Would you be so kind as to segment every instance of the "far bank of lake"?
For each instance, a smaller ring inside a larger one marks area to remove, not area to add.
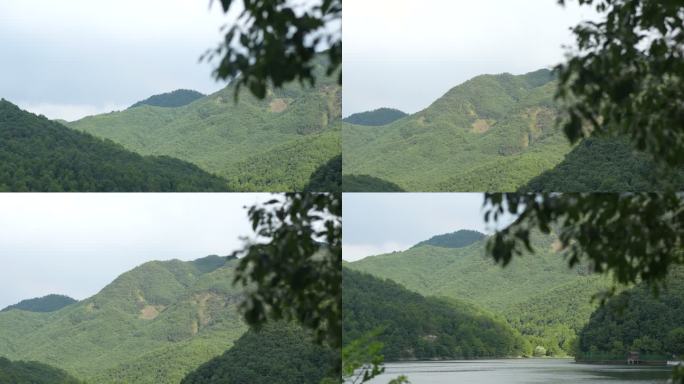
[[[412,384],[452,384],[456,383],[485,384],[574,383],[609,384],[662,384],[666,383],[671,373],[671,367],[606,365],[586,364],[575,363],[573,359],[504,359],[500,360],[468,360],[388,363],[384,374],[374,379],[371,384],[385,384],[398,376],[403,375],[407,376]]]

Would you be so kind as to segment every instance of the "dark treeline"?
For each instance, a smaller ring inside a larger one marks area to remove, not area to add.
[[[147,99],[138,102],[132,105],[130,108],[146,105],[162,107],[177,107],[185,105],[206,96],[199,92],[192,90],[179,89],[171,92],[152,96]]]
[[[21,361],[13,362],[7,359],[0,357],[0,383],[5,384],[83,384],[82,382],[74,378],[64,371],[39,362],[25,362]]]
[[[343,120],[346,122],[352,124],[370,126],[380,126],[389,124],[408,115],[408,114],[399,110],[390,108],[380,108],[375,110],[353,114]]]
[[[211,360],[189,374],[182,380],[181,384],[269,384],[273,383],[288,384],[318,384],[333,372],[333,366],[339,359],[339,353],[327,348],[314,344],[309,334],[298,326],[281,323],[271,323],[263,327],[258,331],[250,330],[238,339],[233,347],[220,356]]]
[[[500,321],[470,305],[451,300],[424,297],[408,290],[390,280],[382,280],[367,274],[343,268],[343,340],[345,345],[369,332],[382,329],[378,339],[385,345],[382,352],[387,360],[447,358],[459,359],[514,356],[522,355],[529,347],[519,334],[502,321]]]
[[[342,178],[342,186],[344,192],[403,192],[404,190],[396,184],[376,177],[365,175],[344,175]]]
[[[68,296],[51,294],[43,297],[24,300],[16,304],[7,307],[1,310],[0,312],[15,309],[33,312],[52,312],[60,309],[64,307],[77,302],[76,300]]]
[[[225,181],[203,171],[194,165],[168,157],[144,157],[128,151],[111,141],[106,141],[66,128],[60,124],[24,111],[4,100],[0,100],[0,191],[48,191],[52,192],[71,191],[138,191],[142,192],[155,191],[163,192],[180,191],[223,191],[227,189]]]

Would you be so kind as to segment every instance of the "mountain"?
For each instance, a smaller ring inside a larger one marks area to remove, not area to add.
[[[2,98],[0,102],[0,191],[22,192],[27,191],[78,191],[82,192],[103,191],[137,192],[150,191],[227,191],[226,181],[202,170],[191,164],[173,158],[142,156],[109,141],[104,141],[87,134],[72,130],[60,124],[22,110]]]
[[[340,356],[330,349],[316,345],[310,335],[298,326],[281,323],[267,324],[258,331],[250,330],[238,339],[230,350],[204,364],[183,379],[180,384],[269,384],[273,383],[288,384],[319,384],[325,378],[330,376]]]
[[[461,236],[445,235],[436,237],[405,251],[370,257],[344,265],[352,269],[368,273],[381,278],[390,279],[421,295],[443,297],[465,301],[504,318],[513,326],[534,346],[542,346],[549,355],[561,356],[572,353],[572,342],[598,304],[590,302],[593,295],[611,286],[611,280],[605,277],[591,274],[588,267],[581,265],[570,270],[562,254],[556,251],[557,237],[534,234],[531,243],[537,253],[517,257],[505,268],[495,263],[485,252],[487,238],[482,237],[468,245],[465,241],[452,242],[443,240],[455,239],[464,241],[466,232],[461,232]],[[442,244],[454,244],[459,247],[446,247]],[[474,232],[473,238],[479,236]]]
[[[35,362],[13,362],[1,357],[0,358],[0,383],[7,384],[82,384],[81,382],[61,370],[48,365]]]
[[[129,109],[145,105],[170,108],[173,107],[178,107],[186,105],[206,96],[206,95],[193,90],[179,89],[174,91],[157,95],[154,95],[142,101],[140,101],[132,105]]]
[[[177,383],[191,371],[227,350],[247,329],[236,307],[242,295],[232,284],[236,259],[216,256],[209,257],[189,262],[175,260],[148,262],[121,275],[95,295],[54,312],[42,313],[13,310],[0,313],[0,356],[15,360],[27,360],[36,361],[63,369],[79,379],[94,383]]]
[[[648,172],[655,165],[643,155],[634,152],[619,139],[589,140],[573,148],[557,124],[558,108],[554,100],[557,82],[550,70],[540,70],[518,76],[509,74],[481,75],[453,88],[424,110],[381,127],[369,127],[345,123],[342,130],[344,155],[343,160],[344,176],[366,175],[393,183],[405,191],[504,191],[513,192],[522,188],[528,190],[592,192],[596,190],[618,192],[645,189],[656,190],[659,184],[653,185],[654,176]]]
[[[24,300],[16,304],[8,306],[0,311],[3,312],[15,309],[33,312],[52,312],[77,302],[78,301],[68,296],[51,294],[43,297]]]
[[[351,124],[367,126],[380,126],[389,124],[409,115],[404,112],[396,109],[388,108],[380,108],[375,110],[353,114],[342,120],[345,122]]]
[[[465,247],[485,238],[485,235],[477,231],[467,230],[460,230],[452,233],[433,236],[429,240],[422,241],[415,245],[413,248],[428,245],[437,247],[452,248],[458,248]]]
[[[264,100],[255,99],[248,91],[241,92],[236,102],[234,85],[183,106],[170,108],[145,105],[119,112],[87,117],[68,124],[72,129],[85,132],[119,143],[129,150],[145,155],[165,155],[191,162],[208,172],[214,173],[227,179],[231,189],[246,191],[288,191],[305,189],[315,171],[341,154],[340,134],[341,124],[341,90],[336,76],[324,77],[325,66],[322,61],[316,65],[317,82],[314,88],[296,83],[287,85],[281,89],[269,90]]]
[[[507,325],[504,320],[499,320],[470,304],[455,300],[447,300],[421,296],[390,280],[382,280],[367,274],[343,268],[343,342],[347,344],[376,329],[382,330],[377,339],[384,344],[382,353],[387,360],[392,361],[403,359],[452,359],[518,356],[530,352],[531,348],[520,335]]]
[[[532,179],[519,190],[523,192],[584,192],[588,191],[603,192],[627,191],[636,192],[649,192],[673,187],[677,190],[684,190],[684,169],[667,173],[656,165],[646,154],[635,151],[625,139],[587,138],[581,142],[569,153],[565,156],[564,160],[553,168]]]
[[[642,283],[608,300],[606,304],[591,315],[591,319],[580,332],[578,346],[578,360],[623,360],[629,351],[640,351],[643,359],[670,360],[673,354],[679,356],[684,355],[684,268],[673,269],[667,279],[667,287],[656,296],[651,288]]]

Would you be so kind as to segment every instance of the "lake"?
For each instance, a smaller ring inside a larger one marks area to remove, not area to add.
[[[371,383],[376,384],[386,384],[390,380],[400,375],[406,375],[412,384],[452,384],[456,383],[489,384],[510,383],[514,384],[543,383],[575,383],[612,384],[627,383],[631,384],[666,383],[671,373],[671,369],[664,367],[601,365],[578,364],[569,359],[504,359],[502,360],[488,360],[388,363],[384,374],[375,378]]]

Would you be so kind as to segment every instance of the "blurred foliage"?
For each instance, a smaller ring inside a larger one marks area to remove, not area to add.
[[[390,108],[380,108],[375,110],[353,114],[342,120],[350,124],[369,126],[381,126],[386,125],[404,117],[408,116],[408,114],[399,110]]]
[[[145,105],[164,107],[180,107],[191,103],[206,96],[206,95],[193,90],[180,89],[167,93],[152,96],[142,101],[139,101],[128,108],[133,108]]]
[[[335,372],[334,365],[339,362],[339,356],[330,349],[314,343],[310,334],[298,326],[281,322],[265,324],[260,330],[250,330],[244,334],[235,342],[234,346],[223,354],[205,363],[184,378],[180,384],[270,384],[274,383],[285,384],[318,384]]]
[[[253,242],[248,242],[242,250],[237,251],[233,254],[240,257],[235,282],[244,288],[246,296],[240,307],[248,324],[259,327],[270,319],[277,320],[295,321],[312,331],[317,342],[335,349],[341,347],[341,268],[342,202],[340,193],[289,193],[280,198],[275,198],[261,205],[254,206],[249,209],[249,216],[256,238]]]
[[[296,3],[286,0],[241,0],[242,10],[236,23],[227,28],[224,40],[216,49],[208,52],[202,57],[210,60],[218,56],[221,62],[215,72],[217,78],[234,82],[236,86],[234,91],[236,99],[242,86],[246,86],[255,97],[262,99],[266,96],[269,85],[279,88],[286,83],[297,80],[301,83],[315,84],[316,78],[313,73],[313,62],[318,50],[324,45],[327,49],[328,64],[326,72],[328,76],[335,74],[342,62],[341,22],[342,12],[342,0],[319,0],[307,3]],[[236,6],[237,0],[219,0],[225,13]],[[337,82],[341,85],[341,70]]]
[[[83,384],[82,382],[72,377],[67,373],[61,370],[42,363],[34,362],[25,362],[21,361],[13,362],[1,357],[0,358],[0,383],[15,384]]]
[[[346,343],[342,351],[342,358],[343,362],[342,373],[343,382],[355,384],[366,382],[383,373],[385,369],[382,365],[384,361],[384,357],[381,352],[384,344],[376,340],[382,329],[377,329],[368,332],[353,340]]]
[[[233,287],[235,260],[217,256],[211,256],[186,263],[178,260],[148,262],[121,275],[95,295],[91,297],[53,312],[38,313],[14,309],[0,313],[0,356],[18,360],[35,360],[61,368],[78,378],[93,383],[177,384],[186,374],[205,362],[222,353],[248,329],[237,309],[242,293]]]
[[[8,306],[0,311],[1,312],[16,309],[34,312],[52,312],[77,302],[76,300],[70,297],[62,295],[51,294],[43,297],[24,300],[16,304]]]
[[[164,156],[160,157],[142,156],[127,150],[111,141],[98,139],[87,134],[71,130],[60,124],[22,110],[5,100],[0,100],[0,191],[24,192],[29,191],[54,192],[115,192],[227,191],[228,187],[226,181],[208,173],[189,163]]]
[[[531,233],[536,230],[546,234],[557,231],[559,243],[569,267],[587,263],[593,272],[606,274],[614,277],[618,283],[629,284],[641,281],[654,284],[661,283],[672,266],[684,264],[682,241],[684,237],[684,209],[680,195],[675,193],[599,194],[503,194],[498,193],[485,195],[485,222],[496,222],[505,214],[518,215],[514,223],[496,233],[488,243],[488,251],[496,261],[505,266],[516,256],[535,251],[530,239]]]
[[[634,147],[651,155],[657,161],[672,166],[684,165],[684,75],[684,7],[681,0],[578,0],[580,5],[593,6],[602,17],[598,22],[584,22],[573,28],[577,46],[571,51],[568,60],[556,68],[559,79],[559,85],[556,97],[561,103],[562,125],[566,135],[572,142],[587,136],[624,136],[629,138]],[[565,4],[567,0],[559,0],[559,4]]]

